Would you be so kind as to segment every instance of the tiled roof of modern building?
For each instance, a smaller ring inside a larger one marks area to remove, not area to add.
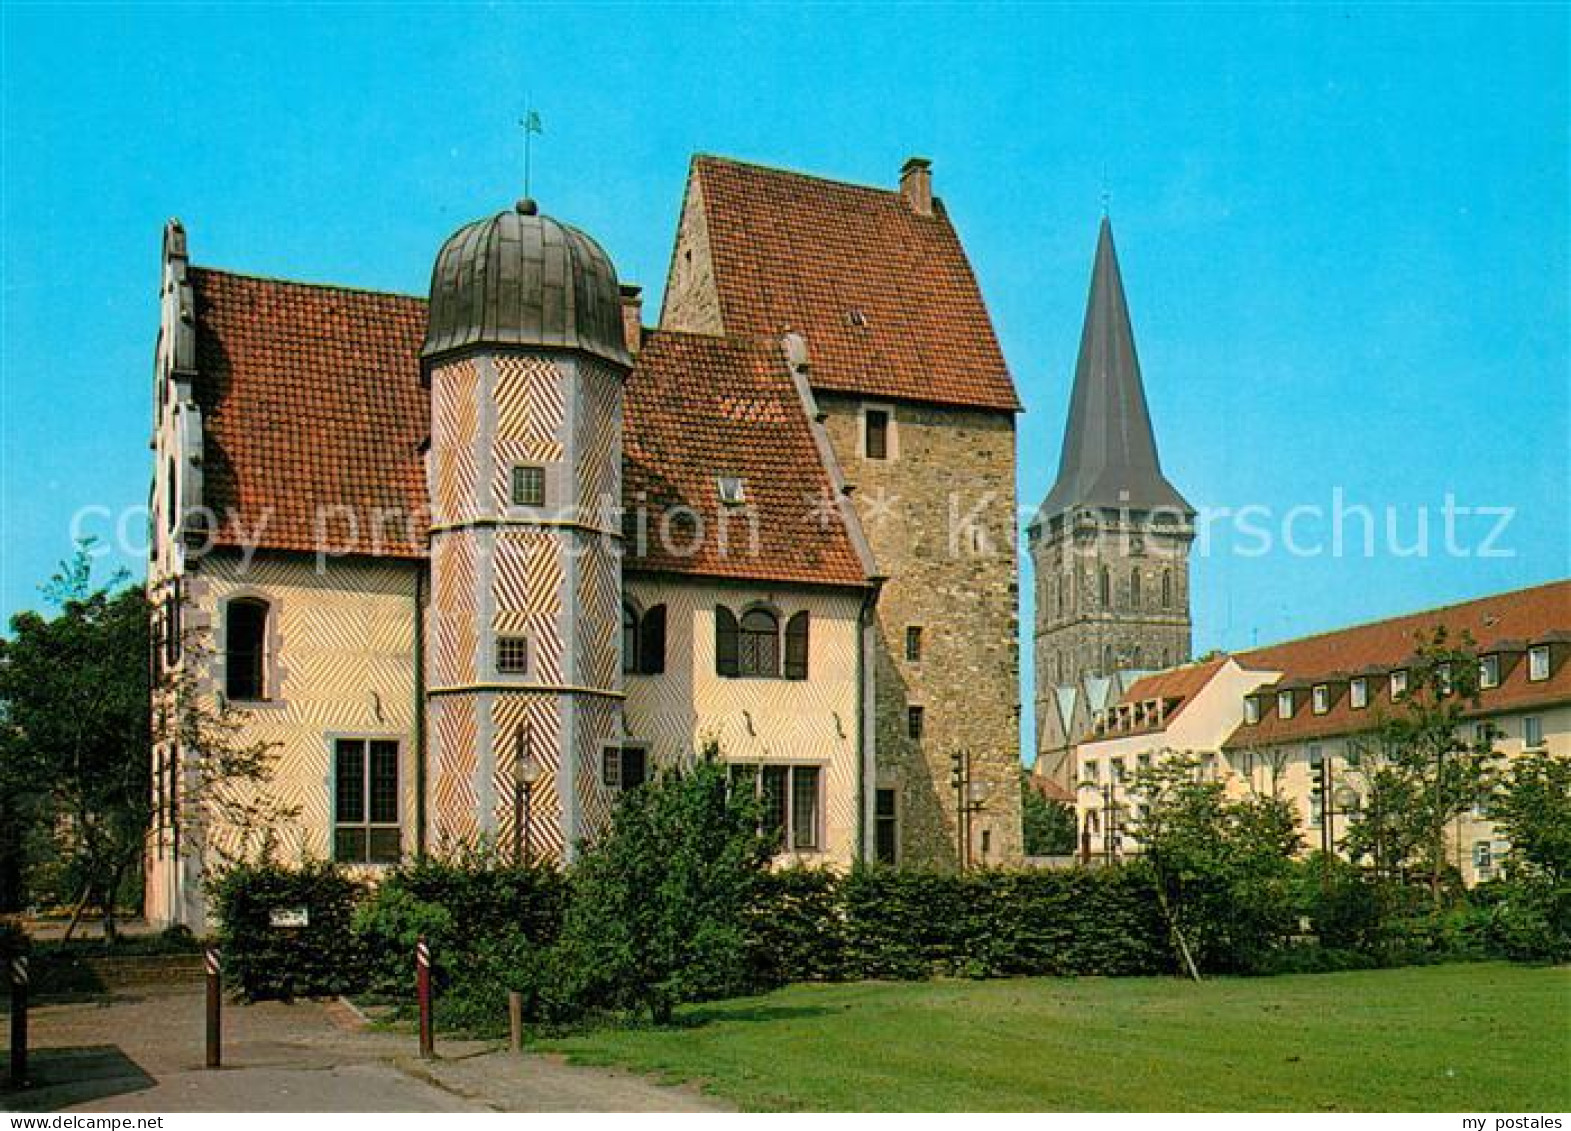
[[[1158,723],[1154,717],[1136,725],[1107,730],[1088,740],[1092,741],[1159,732],[1164,729],[1193,702],[1194,698],[1229,660],[1228,656],[1222,655],[1142,676],[1119,699],[1119,704],[1138,704],[1154,701],[1163,703],[1162,721]]]
[[[725,333],[777,337],[791,330],[803,334],[812,352],[815,390],[1014,412],[1021,407],[974,274],[942,201],[933,198],[930,215],[912,209],[901,192],[845,183],[701,154],[693,160],[690,184],[701,191]]]
[[[204,503],[214,512],[216,544],[422,559],[429,520],[422,451],[429,432],[428,394],[420,382],[420,349],[426,326],[426,303],[420,298],[260,278],[193,266],[198,370],[194,391],[204,417]],[[778,339],[726,339],[658,332],[650,335],[627,384],[624,429],[624,493],[630,509],[645,495],[652,514],[650,552],[630,550],[627,567],[721,577],[862,586],[867,582]],[[666,553],[659,541],[660,506],[689,505],[704,518],[705,536],[693,554]],[[728,517],[729,552],[719,552],[719,475],[738,475],[758,516],[759,545],[751,547],[745,506]]]
[[[1467,713],[1478,716],[1571,700],[1571,646],[1557,641],[1571,624],[1571,580],[1563,580],[1254,649],[1235,657],[1244,668],[1262,670],[1263,697],[1260,722],[1239,726],[1225,744],[1230,747],[1256,746],[1324,738],[1368,729],[1395,706],[1386,672],[1411,665],[1422,637],[1443,626],[1454,643],[1470,638],[1480,656],[1505,646],[1509,650],[1500,656],[1500,686],[1481,690],[1478,704]],[[1550,644],[1549,678],[1530,681],[1524,646],[1538,640]],[[1292,716],[1284,719],[1277,712],[1274,691],[1291,686],[1299,691]],[[1352,708],[1348,680],[1356,675],[1367,679],[1368,707]],[[1313,687],[1325,683],[1330,701],[1322,714],[1313,712]],[[1280,679],[1269,678],[1268,672],[1282,672]]]

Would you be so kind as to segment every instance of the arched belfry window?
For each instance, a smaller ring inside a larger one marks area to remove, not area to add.
[[[1100,568],[1099,579],[1099,598],[1102,608],[1110,608],[1112,601],[1111,588],[1111,574],[1108,567],[1104,566]]]
[[[1057,612],[1060,616],[1065,612],[1066,602],[1066,585],[1067,579],[1065,574],[1060,573],[1057,579]]]
[[[1141,608],[1142,600],[1141,576],[1138,567],[1131,569],[1130,582],[1130,599],[1131,607],[1137,610]]]
[[[1172,570],[1164,569],[1161,580],[1161,604],[1164,609],[1172,607]]]
[[[232,701],[253,701],[266,699],[266,639],[270,608],[266,601],[254,598],[240,598],[228,602],[225,613],[225,686],[227,697]]]

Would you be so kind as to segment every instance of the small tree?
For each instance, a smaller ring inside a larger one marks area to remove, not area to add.
[[[1072,855],[1076,850],[1077,822],[1074,810],[1062,802],[1048,799],[1033,784],[1028,770],[1021,773],[1021,793],[1024,853],[1029,856]]]
[[[1417,638],[1417,651],[1408,672],[1408,687],[1397,712],[1379,721],[1373,742],[1366,744],[1358,766],[1366,784],[1362,819],[1352,825],[1342,843],[1352,859],[1369,859],[1379,879],[1397,880],[1415,871],[1427,878],[1433,904],[1441,905],[1447,868],[1446,831],[1452,821],[1487,796],[1499,757],[1494,748],[1494,733],[1486,726],[1469,740],[1464,733],[1464,714],[1479,701],[1479,669],[1476,651],[1469,635],[1453,641],[1443,626]]]
[[[1131,789],[1135,804],[1131,830],[1141,846],[1143,866],[1151,868],[1159,901],[1181,960],[1194,978],[1202,970],[1253,971],[1290,927],[1291,860],[1302,845],[1292,804],[1271,793],[1229,801],[1220,782],[1208,780],[1198,758],[1176,754],[1138,772]]]
[[[748,964],[745,916],[749,897],[759,873],[767,866],[774,844],[760,832],[760,811],[752,797],[732,788],[712,743],[697,764],[685,771],[669,770],[619,798],[609,829],[598,840],[586,845],[571,878],[571,896],[562,930],[560,966],[572,971],[587,1005],[621,1009],[647,1009],[655,1023],[668,1023],[677,1003],[746,989]]]
[[[1490,801],[1488,813],[1511,843],[1508,868],[1515,874],[1541,876],[1555,886],[1571,882],[1571,756],[1552,754],[1547,749],[1526,752],[1515,759]]]

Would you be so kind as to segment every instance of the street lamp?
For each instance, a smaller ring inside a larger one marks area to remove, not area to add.
[[[515,865],[529,866],[531,853],[532,790],[543,774],[542,766],[533,755],[530,729],[526,723],[520,725],[515,732],[515,746],[513,768],[513,857]]]

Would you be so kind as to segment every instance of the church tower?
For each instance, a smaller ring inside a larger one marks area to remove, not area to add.
[[[1104,216],[1099,235],[1057,480],[1027,531],[1035,575],[1035,697],[1039,756],[1073,741],[1074,702],[1093,683],[1121,671],[1159,669],[1187,661],[1191,643],[1188,565],[1194,510],[1161,472],[1109,219]]]
[[[582,232],[545,216],[526,198],[514,208],[462,228],[443,245],[433,271],[422,371],[429,388],[431,433],[426,467],[430,506],[430,587],[425,672],[429,741],[429,842],[433,847],[491,839],[504,848],[514,843],[515,777],[530,781],[526,853],[561,857],[609,816],[610,800],[599,775],[602,759],[621,739],[620,578],[621,431],[623,382],[629,370],[617,277],[607,254]]]

